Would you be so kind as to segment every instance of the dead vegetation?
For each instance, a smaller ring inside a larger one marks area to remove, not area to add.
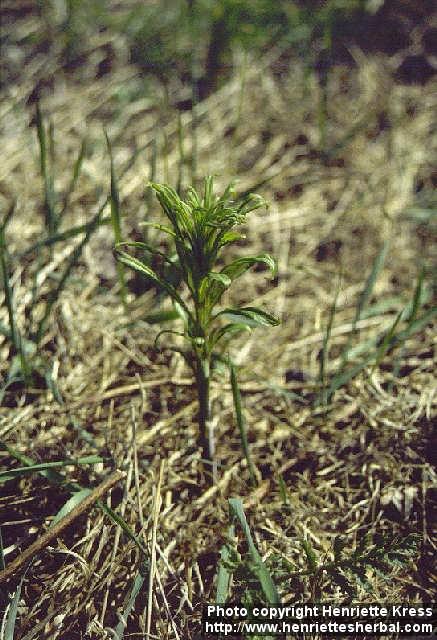
[[[273,50],[262,60],[242,59],[232,80],[195,108],[195,177],[214,173],[221,186],[237,176],[239,192],[257,191],[270,202],[269,210],[254,214],[242,249],[271,252],[278,259],[279,273],[274,288],[248,273],[233,301],[255,300],[281,318],[281,325],[262,337],[257,331],[234,345],[253,460],[259,473],[259,486],[252,490],[237,431],[227,380],[216,376],[211,391],[216,428],[219,480],[212,488],[199,484],[195,391],[189,372],[178,354],[152,347],[159,329],[145,318],[168,305],[160,293],[130,279],[127,312],[121,303],[112,249],[114,238],[110,225],[104,224],[94,233],[52,311],[40,348],[63,400],[58,402],[42,383],[27,389],[17,383],[6,390],[0,412],[1,461],[6,470],[20,465],[11,450],[41,462],[101,455],[105,462],[61,470],[66,482],[95,487],[114,467],[126,471],[126,478],[106,499],[148,551],[147,567],[137,546],[96,506],[35,557],[23,582],[15,633],[20,640],[43,639],[108,638],[129,610],[125,637],[175,638],[198,638],[203,603],[214,601],[218,557],[229,521],[227,499],[240,495],[259,550],[270,569],[285,602],[311,597],[307,582],[279,577],[280,558],[289,562],[297,573],[306,569],[299,538],[308,539],[319,553],[329,555],[333,538],[341,533],[352,550],[365,534],[420,534],[419,550],[409,564],[393,571],[389,580],[369,571],[370,593],[359,590],[359,600],[396,602],[433,600],[432,490],[434,486],[432,429],[436,406],[432,316],[400,343],[390,343],[377,367],[371,362],[337,389],[326,405],[314,402],[320,389],[320,362],[324,355],[328,381],[338,372],[343,350],[352,335],[355,364],[365,358],[366,341],[386,336],[400,310],[412,299],[421,268],[425,270],[419,318],[433,310],[433,205],[436,95],[432,83],[421,87],[396,85],[385,58],[356,56],[358,71],[335,67],[330,78],[326,150],[320,150],[316,84],[297,61],[279,79],[273,66],[281,51]],[[136,98],[144,78],[123,63],[100,79],[81,77],[80,83],[56,71],[56,62],[41,55],[25,66],[20,82],[5,88],[0,105],[3,149],[0,179],[1,205],[4,212],[15,198],[18,204],[6,232],[17,325],[23,330],[36,278],[39,296],[33,313],[40,318],[43,302],[81,238],[66,240],[25,254],[27,248],[44,237],[42,185],[32,107],[25,103],[44,65],[49,63],[54,86],[42,101],[44,116],[54,122],[56,192],[65,193],[82,137],[88,148],[77,187],[71,196],[61,230],[88,222],[105,202],[109,189],[109,163],[102,127],[104,123],[111,138],[120,191],[124,238],[142,233],[141,222],[159,213],[144,193],[156,149],[155,174],[160,181],[189,185],[193,168],[192,112],[178,114],[158,84],[148,80],[148,94]],[[0,523],[7,564],[42,534],[70,495],[67,484],[54,485],[48,478],[34,473],[0,485]],[[357,303],[378,253],[387,240],[388,251],[363,314],[354,327]],[[1,337],[1,374],[6,381],[10,364],[10,344]],[[342,592],[325,577],[321,588],[325,599],[342,600]],[[0,587],[3,609],[21,576]],[[324,340],[339,280],[339,289],[328,348]],[[130,612],[129,599],[135,579],[142,586]],[[161,244],[160,232],[151,229],[148,241]],[[7,326],[7,308],[2,305],[0,321]]]

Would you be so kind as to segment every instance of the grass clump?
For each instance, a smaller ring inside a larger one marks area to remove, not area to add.
[[[144,262],[125,252],[122,246],[137,247],[161,257],[164,261],[174,266],[176,262],[168,255],[162,254],[149,244],[140,242],[118,243],[116,247],[117,256],[121,262],[138,271],[166,291],[184,324],[183,337],[189,347],[181,351],[193,372],[196,383],[199,406],[198,420],[200,444],[205,458],[212,462],[214,455],[214,442],[211,424],[210,391],[211,368],[231,338],[242,331],[258,326],[275,326],[279,321],[263,309],[252,306],[222,309],[220,305],[223,295],[235,281],[254,265],[264,265],[274,274],[276,270],[275,260],[267,253],[239,258],[220,268],[221,254],[226,247],[244,237],[234,229],[244,223],[248,214],[264,205],[264,200],[256,195],[250,194],[240,200],[235,201],[232,186],[228,187],[220,197],[214,194],[212,177],[207,177],[204,182],[204,190],[201,196],[192,186],[188,190],[186,198],[182,199],[174,189],[164,184],[150,183],[171,226],[154,225],[172,240],[177,256],[176,267],[180,277],[180,282],[185,284],[185,292],[160,276]],[[232,368],[234,399],[236,384],[235,373]],[[241,406],[236,415],[240,425]],[[248,459],[247,443],[243,448]]]

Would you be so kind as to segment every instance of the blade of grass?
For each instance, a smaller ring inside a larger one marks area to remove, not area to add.
[[[119,190],[115,171],[112,148],[110,140],[106,130],[104,130],[106,140],[110,159],[110,195],[111,217],[111,222],[113,230],[115,246],[122,242],[121,218],[120,199]],[[117,271],[120,289],[121,300],[126,309],[127,306],[127,291],[125,271],[123,263],[121,261],[117,261]]]
[[[225,604],[230,594],[230,590],[233,572],[231,571],[232,553],[229,543],[225,543],[222,547],[220,553],[219,566],[217,575],[216,596],[215,600],[217,604]],[[228,529],[227,538],[232,541],[235,537],[235,526],[232,522]]]
[[[370,299],[372,294],[378,277],[383,267],[389,246],[389,241],[386,241],[377,255],[375,259],[363,290],[358,301],[354,318],[352,325],[352,329],[349,335],[349,338],[344,350],[343,350],[339,372],[343,370],[347,360],[347,356],[351,347],[352,341],[356,334],[356,328],[358,323],[362,316],[362,314]]]
[[[39,323],[35,338],[36,343],[40,342],[44,333],[46,325],[54,305],[58,299],[73,269],[76,265],[85,247],[90,240],[92,235],[99,225],[100,221],[100,214],[94,217],[94,218],[88,226],[84,237],[75,248],[70,257],[57,285],[55,289],[50,292],[46,304],[43,316]]]
[[[1,530],[1,526],[0,529],[0,571],[2,571],[4,570],[6,565],[5,564],[4,550],[3,543],[2,535]]]
[[[235,413],[236,419],[240,434],[243,453],[246,459],[250,475],[252,485],[254,486],[258,485],[256,477],[255,468],[251,458],[247,434],[246,424],[241,405],[241,395],[238,383],[235,367],[231,360],[229,360],[230,377]]]
[[[123,530],[126,535],[138,548],[146,558],[148,555],[146,549],[132,531],[128,524],[118,514],[105,504],[100,501],[95,502],[101,510],[118,526]],[[75,482],[70,482],[61,474],[51,469],[36,471],[41,475],[54,484],[60,485],[66,490],[72,493],[80,492],[85,488]],[[35,466],[35,461],[31,458],[17,451],[1,440],[0,445],[13,457],[24,465],[31,466]]]
[[[122,640],[124,635],[128,620],[128,617],[134,608],[136,600],[140,592],[144,582],[148,574],[148,566],[146,561],[143,561],[139,570],[134,579],[130,593],[128,593],[123,604],[123,613],[119,614],[119,622],[116,627],[112,631],[114,640]]]
[[[15,314],[13,300],[13,293],[9,278],[9,267],[7,257],[7,253],[4,230],[7,223],[4,221],[0,230],[0,261],[1,275],[5,297],[5,301],[8,314],[9,324],[9,330],[10,338],[16,353],[19,353],[20,344],[19,346],[18,332],[15,319]]]
[[[404,309],[402,309],[397,315],[394,321],[384,337],[381,344],[377,350],[375,357],[375,361],[373,365],[371,370],[371,374],[373,374],[375,370],[379,365],[384,358],[386,354],[389,349],[391,341],[395,334],[397,326],[401,320],[404,313]]]
[[[82,502],[87,496],[91,494],[91,489],[86,488],[74,493],[66,502],[63,506],[57,513],[52,520],[49,527],[53,526],[58,522],[72,510]]]
[[[320,399],[322,404],[326,404],[326,374],[327,370],[332,329],[337,307],[338,298],[340,290],[340,285],[338,284],[334,300],[329,312],[328,321],[324,337],[319,363],[319,382],[322,388]]]
[[[47,141],[46,131],[39,103],[37,103],[36,110],[36,124],[40,155],[40,169],[43,182],[44,196],[44,209],[46,230],[49,237],[56,231],[56,216],[54,206],[53,177],[50,175],[49,164],[49,153],[53,151],[53,132],[52,127],[49,133],[49,141]]]
[[[64,215],[66,211],[70,201],[70,199],[76,187],[81,171],[84,159],[86,154],[87,148],[87,143],[85,137],[81,143],[80,149],[74,165],[73,170],[72,177],[64,197],[63,204],[60,212],[58,218],[58,226]]]
[[[89,464],[96,464],[105,462],[105,459],[99,456],[84,456],[86,457],[76,459],[48,462],[32,465],[28,465],[27,466],[0,472],[0,484],[15,478],[41,471],[46,471],[49,469],[57,468],[65,466],[79,466]]]
[[[22,587],[27,573],[27,569],[19,583],[13,596],[8,609],[5,615],[4,624],[4,640],[14,640],[14,635],[19,603],[20,601]]]
[[[280,604],[280,599],[275,585],[254,543],[246,517],[243,508],[241,500],[237,498],[231,498],[229,501],[231,517],[237,519],[245,535],[251,559],[251,569],[258,579],[260,583],[263,592],[267,600],[271,604]]]

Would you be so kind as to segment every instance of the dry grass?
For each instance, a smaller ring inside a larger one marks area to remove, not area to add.
[[[326,162],[317,152],[316,87],[296,62],[287,76],[279,78],[271,71],[276,52],[268,59],[247,64],[243,92],[240,72],[216,94],[197,107],[198,173],[216,173],[221,185],[238,175],[240,190],[255,189],[272,203],[267,213],[255,214],[245,242],[252,249],[269,251],[280,260],[276,287],[264,286],[262,276],[248,277],[235,302],[255,299],[281,317],[282,325],[265,336],[257,332],[235,346],[253,458],[263,478],[258,489],[250,490],[226,382],[215,381],[213,391],[220,481],[212,489],[199,485],[199,452],[196,447],[194,390],[181,358],[152,348],[157,329],[144,321],[144,315],[157,309],[153,290],[131,298],[128,318],[120,302],[111,248],[112,229],[103,226],[95,235],[53,313],[43,344],[65,402],[61,407],[46,390],[10,393],[0,411],[0,439],[39,462],[106,451],[127,474],[126,482],[107,499],[157,557],[150,593],[153,605],[150,637],[197,639],[202,604],[213,599],[217,558],[228,520],[227,498],[241,495],[259,548],[266,558],[279,553],[300,567],[302,560],[297,538],[305,535],[322,551],[337,533],[346,534],[351,546],[366,530],[423,534],[421,554],[414,566],[398,571],[388,583],[373,575],[371,601],[432,600],[430,494],[433,483],[431,431],[436,406],[432,326],[427,326],[373,372],[368,369],[336,394],[328,408],[311,408],[322,342],[339,272],[343,272],[332,337],[330,367],[335,370],[341,346],[347,343],[357,299],[375,257],[385,239],[391,243],[386,265],[376,285],[374,300],[396,299],[392,307],[359,322],[360,340],[376,335],[393,323],[394,313],[411,297],[420,262],[432,266],[432,237],[406,215],[416,202],[419,181],[430,189],[435,155],[436,95],[431,84],[424,88],[395,86],[383,59],[358,59],[358,71],[337,68],[332,75],[328,139],[339,146],[335,157]],[[135,157],[120,181],[125,236],[130,238],[145,216],[144,187],[150,171],[151,143],[158,141],[157,179],[176,183],[179,171],[176,113],[170,106],[161,107],[157,85],[146,97],[130,101],[122,97],[142,82],[132,69],[121,64],[108,76],[75,83],[59,73],[42,106],[55,124],[57,189],[65,188],[81,136],[86,135],[90,149],[66,218],[69,225],[89,220],[109,190],[109,164],[101,126],[104,122],[114,143],[114,158],[119,171]],[[109,638],[139,566],[138,550],[98,509],[91,510],[33,562],[23,588],[17,634],[21,640],[42,639]],[[0,179],[1,206],[18,197],[18,208],[7,233],[13,256],[42,235],[42,200],[35,131],[29,127],[29,111],[24,102],[46,58],[38,56],[24,71],[20,83],[5,91],[0,105],[3,151]],[[1,486],[0,514],[7,561],[28,545],[69,497],[67,492],[33,476]],[[35,260],[14,261],[13,282],[19,320],[28,302]],[[128,623],[126,637],[147,637],[147,580]],[[46,270],[40,273],[42,290],[73,248],[72,242],[58,245]],[[108,471],[97,467],[72,470],[67,477],[90,487]],[[189,114],[183,115],[185,157],[190,155]],[[279,489],[280,475],[289,489],[289,506],[284,508]],[[1,372],[6,375],[8,346],[1,343]],[[398,356],[401,377],[393,375],[393,364]],[[284,601],[297,595],[285,585]],[[184,168],[184,185],[189,182],[189,163]],[[2,465],[14,464],[2,452]],[[300,393],[303,404],[286,391]]]

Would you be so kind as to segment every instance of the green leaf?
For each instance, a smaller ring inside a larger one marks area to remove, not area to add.
[[[252,484],[254,486],[258,485],[256,478],[255,469],[251,458],[247,434],[246,423],[242,409],[241,402],[241,396],[234,364],[229,360],[230,379],[233,397],[236,419],[240,434],[243,453],[246,459]]]
[[[221,273],[226,274],[232,281],[238,278],[250,268],[255,265],[262,264],[266,265],[270,270],[274,278],[277,272],[277,266],[276,262],[272,256],[266,253],[257,256],[247,257],[242,257],[235,260],[231,263],[223,268]]]
[[[123,606],[123,613],[118,617],[120,618],[119,622],[113,631],[114,636],[114,640],[122,640],[128,622],[128,618],[134,607],[137,598],[140,592],[149,570],[147,561],[143,561],[141,565],[140,570],[136,575],[130,592],[125,599]]]
[[[51,528],[53,526],[69,513],[83,501],[86,497],[93,492],[89,489],[85,488],[77,492],[72,495],[58,512],[53,519],[50,525]]]
[[[119,247],[125,246],[141,248],[151,253],[151,254],[160,256],[163,260],[173,268],[179,270],[177,266],[173,260],[169,258],[162,252],[158,250],[154,247],[148,243],[138,241],[134,242],[126,241],[116,243],[116,250]]]
[[[236,334],[245,331],[251,331],[251,328],[245,324],[241,323],[230,323],[221,328],[215,329],[211,332],[210,339],[211,348],[218,344],[223,338],[228,337],[230,338]]]
[[[232,280],[231,279],[228,275],[223,272],[210,272],[207,276],[208,279],[217,282],[223,286],[224,288],[228,288],[231,284]]]
[[[19,583],[13,596],[4,621],[4,640],[14,640],[14,635],[15,627],[20,599],[21,595],[22,586],[27,572],[27,569]]]
[[[107,133],[105,129],[104,132],[110,158],[110,195],[111,221],[113,229],[114,241],[116,245],[122,242],[121,213],[120,198],[118,184],[114,164],[112,149],[112,147]],[[121,262],[117,262],[117,271],[122,301],[125,306],[127,305],[127,287],[123,264]]]
[[[306,557],[309,570],[314,573],[317,569],[318,565],[318,561],[317,556],[309,540],[305,539],[301,539],[300,541],[305,552]]]
[[[245,235],[234,231],[228,231],[223,234],[220,239],[220,247],[226,246],[228,244],[239,241],[239,240],[243,240],[247,237]]]
[[[68,460],[49,462],[39,464],[35,464],[23,467],[0,472],[0,483],[8,481],[16,477],[24,476],[33,473],[44,471],[55,468],[66,466],[80,466],[86,464],[97,464],[105,461],[105,459],[99,456],[87,456],[81,458]]]
[[[1,527],[0,530],[0,572],[4,570],[5,568],[5,561],[4,552],[3,541],[1,531]]]
[[[230,594],[230,588],[233,572],[230,570],[231,562],[233,555],[229,543],[225,543],[222,547],[220,553],[219,567],[217,577],[216,596],[215,600],[217,604],[222,604],[226,602]],[[235,528],[233,524],[231,524],[228,530],[228,537],[231,541],[235,536]]]
[[[190,314],[188,308],[172,285],[161,278],[148,266],[139,260],[120,250],[116,246],[117,259],[119,260],[131,268],[141,273],[164,289],[169,294],[171,298],[179,304],[189,316]]]
[[[267,312],[261,309],[253,307],[245,307],[241,308],[228,308],[221,311],[214,317],[218,317],[223,315],[237,322],[243,323],[250,327],[263,326],[277,326],[280,324],[279,320]]]
[[[254,543],[246,517],[243,508],[242,501],[237,498],[230,498],[229,501],[231,516],[238,520],[245,536],[252,562],[251,567],[253,572],[259,580],[262,590],[267,600],[271,604],[280,604],[280,599],[275,585],[268,570],[263,562],[261,557]]]
[[[176,237],[176,234],[169,226],[151,222],[143,222],[142,221],[141,226],[151,227],[163,232],[173,237]]]

